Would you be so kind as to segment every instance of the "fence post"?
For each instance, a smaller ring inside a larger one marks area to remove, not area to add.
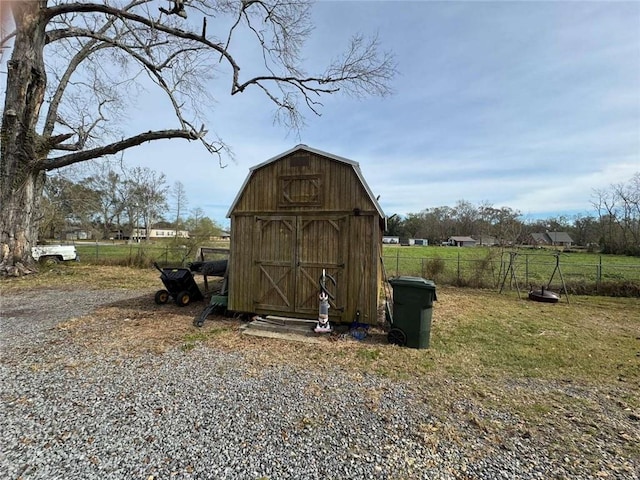
[[[96,247],[95,251],[96,259],[96,263],[98,263],[99,259],[99,248],[98,243],[96,240],[95,247]]]
[[[426,259],[422,258],[421,259],[421,277],[425,278],[423,277],[427,276],[425,275],[424,260]]]
[[[458,251],[457,254],[457,282],[459,286],[461,282],[460,275],[460,251]]]
[[[399,275],[399,250],[397,250],[396,259],[396,277],[400,276]]]
[[[602,255],[600,255],[599,258],[599,262],[597,266],[596,267],[596,292],[599,293],[600,291],[600,285],[602,277]]]
[[[529,256],[527,253],[525,256],[525,285],[529,285]]]

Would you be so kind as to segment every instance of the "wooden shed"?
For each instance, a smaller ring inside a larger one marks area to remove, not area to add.
[[[252,168],[228,213],[231,225],[228,308],[233,311],[313,319],[318,317],[319,280],[324,269],[336,282],[327,281],[328,290],[334,295],[329,313],[332,321],[346,323],[353,321],[359,312],[360,322],[375,323],[377,319],[381,273],[382,238],[386,219],[375,197],[366,183],[357,162],[302,145],[297,146]]]

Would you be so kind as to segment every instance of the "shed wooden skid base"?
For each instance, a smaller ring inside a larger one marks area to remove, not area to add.
[[[274,316],[259,317],[242,327],[242,334],[271,338],[277,338],[285,340],[296,341],[311,343],[322,343],[326,341],[327,334],[317,334],[313,330],[317,323],[317,321],[303,319]]]

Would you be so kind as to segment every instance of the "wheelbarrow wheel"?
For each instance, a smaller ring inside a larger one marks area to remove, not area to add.
[[[168,291],[166,290],[158,290],[155,295],[155,303],[159,305],[167,303],[170,295]]]
[[[407,342],[407,337],[404,331],[398,328],[391,328],[388,334],[388,341],[392,344],[401,346],[405,346]]]
[[[177,305],[182,307],[187,306],[190,302],[190,296],[189,292],[185,291],[180,291],[182,292],[179,292],[175,299],[175,301]]]

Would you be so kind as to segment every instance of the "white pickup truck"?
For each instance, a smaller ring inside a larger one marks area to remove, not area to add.
[[[31,250],[33,259],[37,261],[42,260],[46,260],[55,262],[72,260],[79,261],[75,245],[36,245],[38,246],[33,246]]]

